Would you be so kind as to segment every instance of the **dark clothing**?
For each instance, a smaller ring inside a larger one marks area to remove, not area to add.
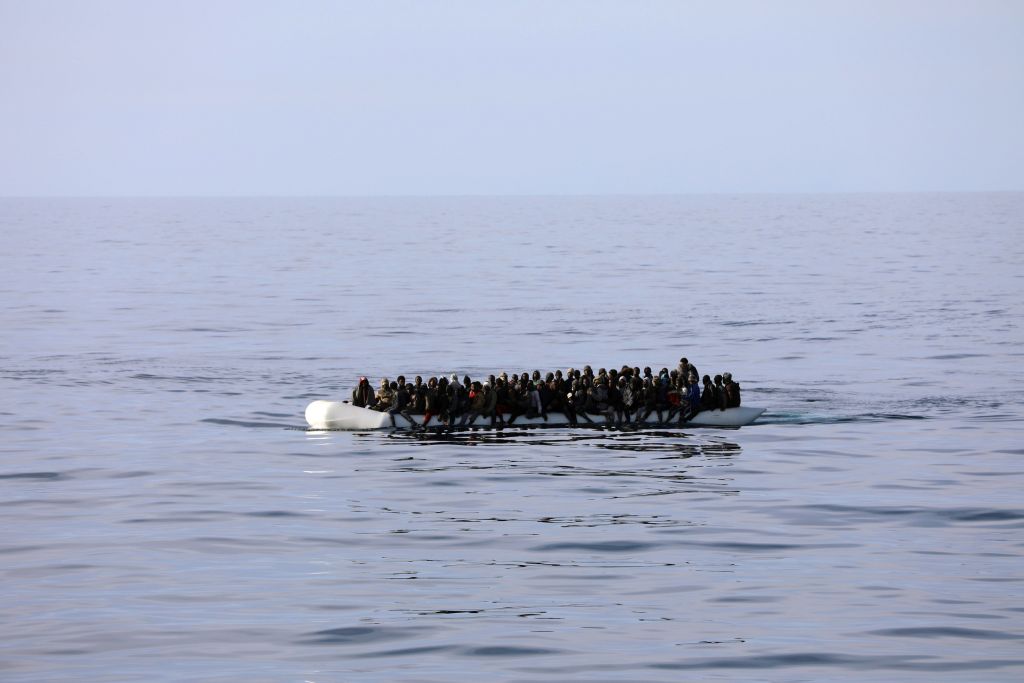
[[[725,383],[726,407],[739,407],[741,404],[740,385],[733,381]]]
[[[719,402],[717,390],[714,385],[709,383],[704,385],[702,389],[700,406],[702,411],[713,410],[718,408]]]
[[[369,384],[364,382],[359,384],[352,392],[352,405],[359,407],[372,407],[376,400],[372,389]]]

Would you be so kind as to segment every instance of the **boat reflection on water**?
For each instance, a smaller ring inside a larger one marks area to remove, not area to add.
[[[618,451],[661,453],[665,457],[735,457],[743,450],[739,444],[721,439],[719,435],[707,437],[683,430],[624,430],[602,429],[508,428],[503,430],[410,432],[398,431],[385,434],[370,432],[358,435],[376,441],[396,441],[415,446],[443,446],[466,447],[519,445],[533,447],[566,449],[578,447]]]

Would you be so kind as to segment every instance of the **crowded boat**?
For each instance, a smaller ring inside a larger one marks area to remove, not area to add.
[[[517,420],[543,423],[556,416],[558,424],[583,425],[599,423],[621,427],[649,424],[663,426],[688,424],[702,413],[741,407],[740,386],[729,372],[701,377],[695,366],[684,357],[674,369],[662,368],[655,374],[650,367],[599,368],[595,373],[590,365],[563,370],[491,374],[485,380],[456,375],[424,378],[418,375],[409,380],[403,374],[391,379],[383,377],[375,390],[367,377],[360,377],[351,395],[350,406],[385,414],[392,428],[400,426],[395,418],[403,419],[402,425],[422,430],[432,426],[451,429],[483,424],[498,428],[517,424]]]

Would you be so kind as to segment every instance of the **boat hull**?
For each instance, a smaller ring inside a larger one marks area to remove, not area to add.
[[[392,429],[389,414],[354,406],[346,402],[317,400],[307,405],[305,417],[310,427],[317,430],[345,430],[358,431]],[[686,426],[737,427],[751,424],[764,412],[764,408],[744,406],[722,410],[703,411],[686,423]],[[547,420],[539,417],[531,418],[524,416],[517,417],[513,426],[562,426],[570,423],[563,413],[550,413]],[[413,425],[402,416],[396,415],[395,420],[397,429],[408,429]],[[490,427],[490,418],[481,417],[466,426]],[[587,414],[595,425],[607,424],[607,419],[602,415]],[[650,416],[645,424],[656,424],[656,413]],[[418,426],[422,421],[422,416],[413,416]],[[434,420],[430,426],[441,426]],[[584,420],[579,419],[581,425],[587,424]]]

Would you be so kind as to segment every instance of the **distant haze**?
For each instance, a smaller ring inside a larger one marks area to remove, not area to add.
[[[610,2],[549,0],[538,2],[348,2],[0,0],[0,195],[295,195],[496,194],[1024,190],[1024,1],[1007,1]]]

